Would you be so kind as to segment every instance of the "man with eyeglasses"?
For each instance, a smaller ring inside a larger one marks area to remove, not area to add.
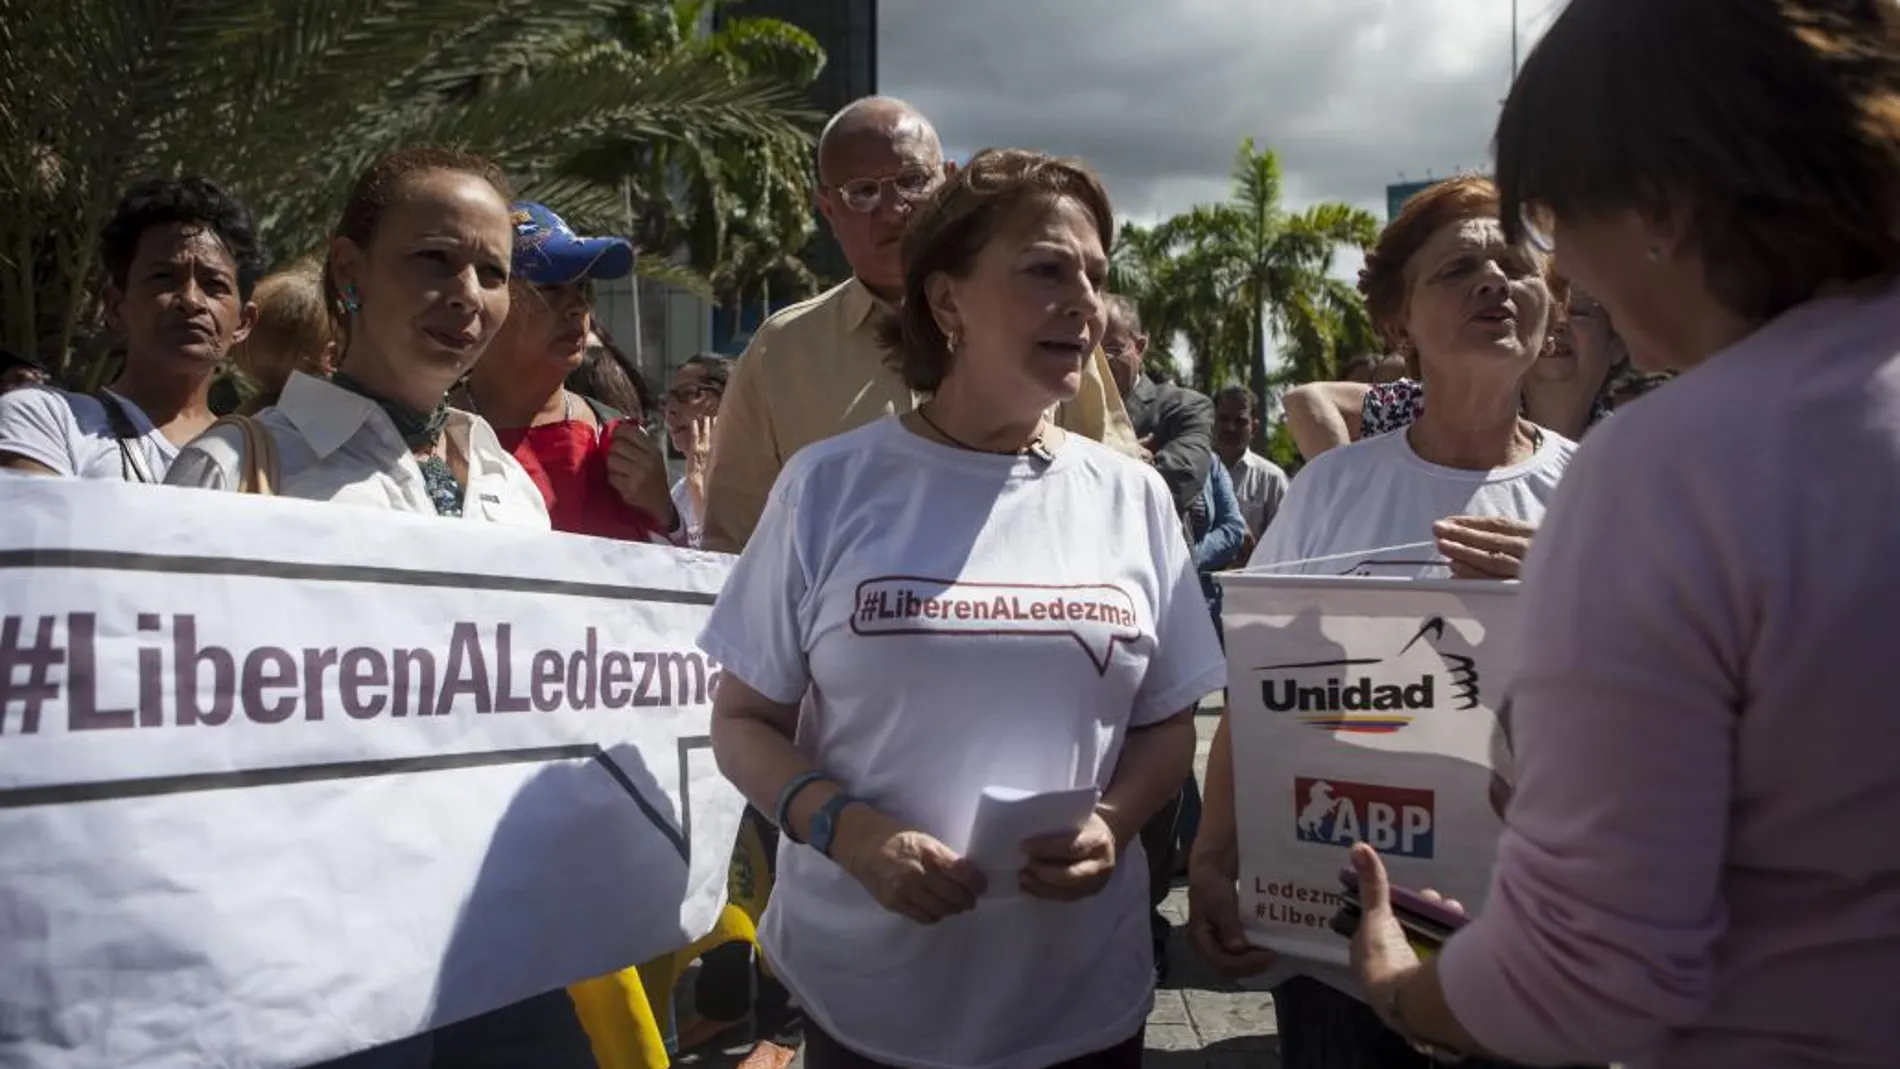
[[[781,466],[800,448],[916,406],[921,401],[888,365],[874,332],[879,312],[888,311],[902,294],[901,236],[915,207],[935,190],[954,166],[945,162],[935,129],[914,107],[889,97],[866,97],[843,108],[825,126],[817,147],[817,203],[852,269],[853,278],[817,297],[779,312],[762,325],[735,366],[715,432],[702,536],[705,549],[737,553],[751,536]],[[1080,394],[1057,410],[1058,425],[1137,457],[1142,454],[1100,352],[1084,373]]]

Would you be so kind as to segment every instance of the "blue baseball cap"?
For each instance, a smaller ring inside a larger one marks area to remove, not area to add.
[[[635,249],[628,240],[612,237],[581,238],[557,215],[542,204],[517,201],[512,207],[512,221],[514,225],[513,272],[535,285],[560,285],[587,279],[616,279],[629,275],[635,267]]]

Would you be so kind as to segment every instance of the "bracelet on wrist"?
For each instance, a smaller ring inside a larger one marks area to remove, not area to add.
[[[804,840],[799,837],[790,822],[790,809],[797,796],[806,788],[815,783],[829,780],[829,776],[821,770],[809,770],[791,778],[780,791],[773,815],[773,824],[794,843],[804,845]]]

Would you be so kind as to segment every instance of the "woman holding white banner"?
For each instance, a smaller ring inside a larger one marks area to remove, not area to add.
[[[1504,235],[1496,186],[1482,177],[1462,177],[1435,186],[1411,200],[1368,256],[1360,282],[1376,324],[1438,399],[1407,431],[1334,449],[1315,459],[1292,482],[1279,512],[1250,563],[1289,573],[1410,577],[1513,578],[1576,446],[1519,415],[1523,378],[1542,352],[1559,284],[1545,255]],[[1190,861],[1190,935],[1219,968],[1236,975],[1262,971],[1274,956],[1248,943],[1240,920],[1233,760],[1225,711],[1210,754],[1202,821]],[[1275,987],[1275,1006],[1285,1063],[1290,1069],[1377,1069],[1415,1065],[1417,1055],[1384,1028],[1368,1006],[1341,991],[1354,986],[1345,972],[1309,964],[1306,971],[1331,975],[1335,984],[1300,975]]]
[[[169,485],[272,494],[450,517],[548,528],[548,513],[534,484],[481,418],[448,406],[446,392],[481,356],[507,317],[512,238],[505,177],[488,161],[450,150],[417,147],[386,155],[360,177],[341,216],[325,267],[324,286],[342,324],[344,340],[338,371],[328,380],[293,371],[276,404],[249,418],[229,418],[184,448],[165,479]]]
[[[1485,909],[1423,964],[1397,930],[1379,857],[1355,847],[1366,912],[1353,957],[1370,1002],[1393,1028],[1427,1048],[1490,1052],[1534,1063],[1621,1059],[1646,1068],[1900,1066],[1900,837],[1900,762],[1892,665],[1900,617],[1900,7],[1887,0],[1733,0],[1720,4],[1650,0],[1572,0],[1529,57],[1500,117],[1495,151],[1508,231],[1527,235],[1604,304],[1638,363],[1685,373],[1592,433],[1547,519],[1522,592],[1520,661],[1509,691],[1516,780]]]
[[[481,417],[448,407],[444,395],[484,352],[507,318],[513,234],[505,178],[490,161],[448,149],[420,148],[399,151],[377,161],[359,178],[341,215],[325,270],[325,285],[342,322],[341,370],[329,381],[294,371],[277,404],[262,411],[251,422],[218,426],[183,450],[166,478],[173,485],[264,493],[430,515],[549,528],[548,514],[538,489]],[[593,1048],[565,991],[557,991],[325,1064],[331,1069],[479,1069],[532,1065],[540,1069],[594,1069]]]
[[[1076,163],[1018,150],[980,152],[921,206],[904,239],[903,311],[883,334],[909,387],[930,397],[917,409],[799,450],[779,476],[759,526],[726,584],[701,643],[723,666],[713,714],[713,746],[723,772],[783,830],[778,878],[760,933],[768,958],[806,1011],[806,1069],[1139,1067],[1154,981],[1140,828],[1179,792],[1193,762],[1192,706],[1224,683],[1227,673],[1169,490],[1152,468],[1051,424],[1052,409],[1074,396],[1104,330],[1103,290],[1114,217],[1099,179]]]

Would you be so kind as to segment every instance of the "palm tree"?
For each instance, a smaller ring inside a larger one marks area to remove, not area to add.
[[[671,8],[664,0],[82,0],[0,0],[0,345],[48,356],[63,372],[87,326],[98,281],[96,234],[122,189],[139,176],[193,172],[210,175],[247,200],[273,250],[289,257],[319,248],[352,179],[378,154],[405,143],[458,144],[489,156],[511,172],[522,195],[553,202],[577,225],[623,228],[630,210],[625,184],[603,185],[569,163],[603,140],[628,144],[769,145],[786,152],[810,143],[797,87],[768,76],[743,77],[689,49],[645,57],[600,42],[600,30],[631,9]],[[707,285],[651,256],[647,269]]]
[[[1213,332],[1209,342],[1231,341],[1231,330],[1243,327],[1246,380],[1257,397],[1268,396],[1268,345],[1275,334],[1290,343],[1294,374],[1308,375],[1328,371],[1336,351],[1370,337],[1372,332],[1357,291],[1330,276],[1335,251],[1341,244],[1369,248],[1380,228],[1372,214],[1341,203],[1323,203],[1291,215],[1281,206],[1282,172],[1276,155],[1269,149],[1257,149],[1251,137],[1240,145],[1233,166],[1234,197],[1224,203],[1198,207],[1161,225],[1164,242],[1203,263],[1200,270],[1208,276],[1217,305],[1202,311],[1215,314],[1226,329]],[[1207,353],[1209,381],[1225,377],[1225,360]]]
[[[1178,337],[1187,343],[1196,389],[1209,394],[1227,382],[1246,381],[1256,396],[1266,398],[1269,386],[1332,377],[1341,356],[1369,349],[1375,336],[1357,290],[1330,274],[1340,245],[1371,246],[1379,227],[1370,214],[1343,204],[1323,203],[1290,215],[1281,206],[1281,173],[1276,155],[1248,140],[1242,143],[1234,161],[1234,198],[1222,203],[1197,206],[1154,227],[1124,226],[1111,256],[1110,288],[1137,301],[1150,337],[1164,340],[1152,350],[1164,361],[1165,341]],[[1278,338],[1288,365],[1278,376],[1267,373],[1267,346]]]
[[[710,281],[710,290],[727,308],[735,308],[753,293],[777,281],[784,292],[800,296],[817,288],[817,281],[798,255],[817,231],[812,220],[811,147],[820,116],[813,112],[788,113],[800,136],[774,131],[765,136],[667,140],[601,139],[564,163],[562,171],[602,186],[624,185],[641,212],[629,223],[641,247],[665,254],[683,252],[685,265]],[[768,80],[803,92],[815,80],[827,59],[811,34],[785,21],[769,18],[724,16],[734,0],[672,0],[628,7],[611,23],[605,47],[618,49],[640,61],[667,62],[682,56],[725,71],[734,82]]]

